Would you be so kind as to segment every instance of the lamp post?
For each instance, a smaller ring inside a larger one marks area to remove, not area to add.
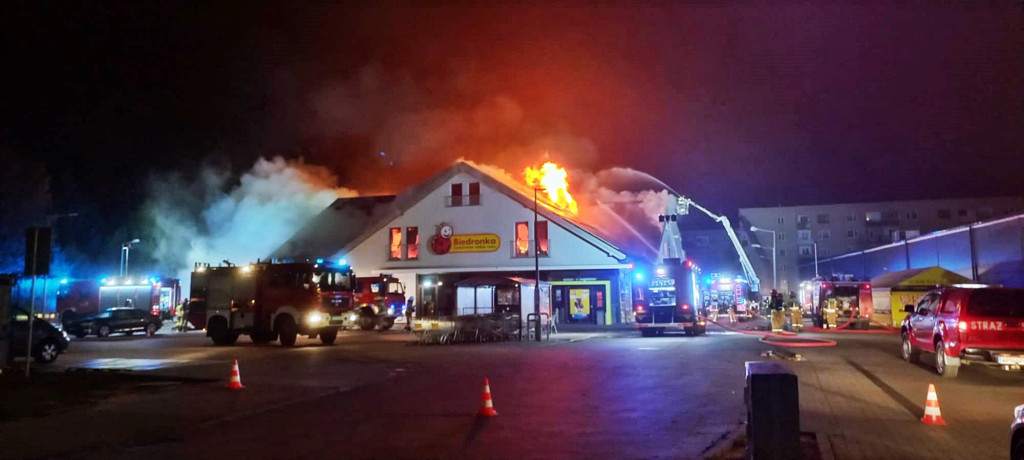
[[[773,238],[772,255],[773,281],[773,290],[777,290],[777,278],[776,255],[776,231],[768,229],[759,228],[755,226],[751,226],[749,231],[756,232],[764,232],[771,233]]]
[[[813,245],[814,257],[815,278],[818,278],[819,274],[818,267],[818,259],[817,244],[816,242],[812,242]]]
[[[140,239],[136,238],[129,241],[123,243],[121,249],[121,266],[120,277],[123,278],[127,275],[128,267],[127,268],[129,252],[132,246],[132,244],[136,244],[140,242]]]
[[[534,327],[535,340],[539,342],[541,339],[541,331],[540,296],[539,254],[538,221],[538,191],[544,188],[533,187],[534,195],[534,248],[535,270],[534,308],[536,314],[535,329]]]

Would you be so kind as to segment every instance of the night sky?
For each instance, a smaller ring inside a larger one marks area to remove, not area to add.
[[[615,165],[647,171],[710,208],[732,213],[737,207],[1016,194],[1024,193],[1024,10],[1019,2],[836,2],[827,8],[794,1],[720,6],[715,2],[636,8],[443,7],[363,8],[325,4],[258,6],[245,2],[202,6],[117,4],[113,2],[19,2],[4,13],[4,63],[0,146],[22,162],[43,161],[50,174],[54,210],[97,209],[95,227],[116,229],[136,211],[154,177],[176,171],[187,174],[206,161],[243,171],[260,156],[280,155],[331,168],[342,185],[368,192],[393,192],[429,176],[460,156],[514,170],[538,161],[543,151],[574,169],[594,171]]]

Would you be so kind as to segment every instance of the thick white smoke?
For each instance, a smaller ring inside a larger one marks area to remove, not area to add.
[[[276,157],[270,160],[260,158],[250,170],[239,177],[235,184],[229,172],[216,168],[203,168],[194,180],[187,180],[180,175],[154,183],[151,197],[145,206],[145,214],[149,221],[155,247],[151,253],[165,272],[173,272],[187,284],[194,262],[218,264],[225,260],[238,264],[253,262],[268,255],[337,198],[356,196],[356,191],[338,187],[336,177],[326,168]]]

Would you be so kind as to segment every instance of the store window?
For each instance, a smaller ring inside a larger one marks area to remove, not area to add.
[[[402,228],[390,228],[390,245],[389,258],[392,260],[402,260]]]
[[[480,204],[480,186],[479,182],[473,182],[468,184],[468,205],[473,206]]]
[[[548,221],[540,221],[536,223],[537,227],[537,240],[538,256],[549,256],[549,250],[548,227]]]
[[[517,257],[524,257],[529,256],[529,247],[530,243],[528,222],[516,222],[515,227],[515,233],[514,256]]]
[[[406,231],[407,251],[407,259],[412,260],[418,259],[419,247],[418,227],[407,227]]]
[[[451,206],[463,206],[463,187],[461,183],[452,183],[450,186],[451,191],[450,200]]]

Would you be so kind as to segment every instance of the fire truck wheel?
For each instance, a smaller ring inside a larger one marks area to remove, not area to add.
[[[376,326],[374,319],[371,317],[361,316],[358,321],[359,329],[366,331],[373,330]]]
[[[279,336],[280,344],[284,346],[291,346],[295,344],[298,333],[294,319],[291,316],[283,315],[276,320],[276,325],[275,329]]]
[[[214,343],[221,346],[234,344],[238,338],[238,334],[233,334],[228,331],[226,322],[223,318],[217,317],[210,321],[208,328],[209,334]]]
[[[331,330],[324,330],[320,331],[319,336],[321,342],[325,345],[332,345],[336,340],[338,332],[335,328]]]
[[[392,328],[394,324],[395,319],[393,318],[384,318],[380,320],[379,329],[382,331],[388,330]]]

